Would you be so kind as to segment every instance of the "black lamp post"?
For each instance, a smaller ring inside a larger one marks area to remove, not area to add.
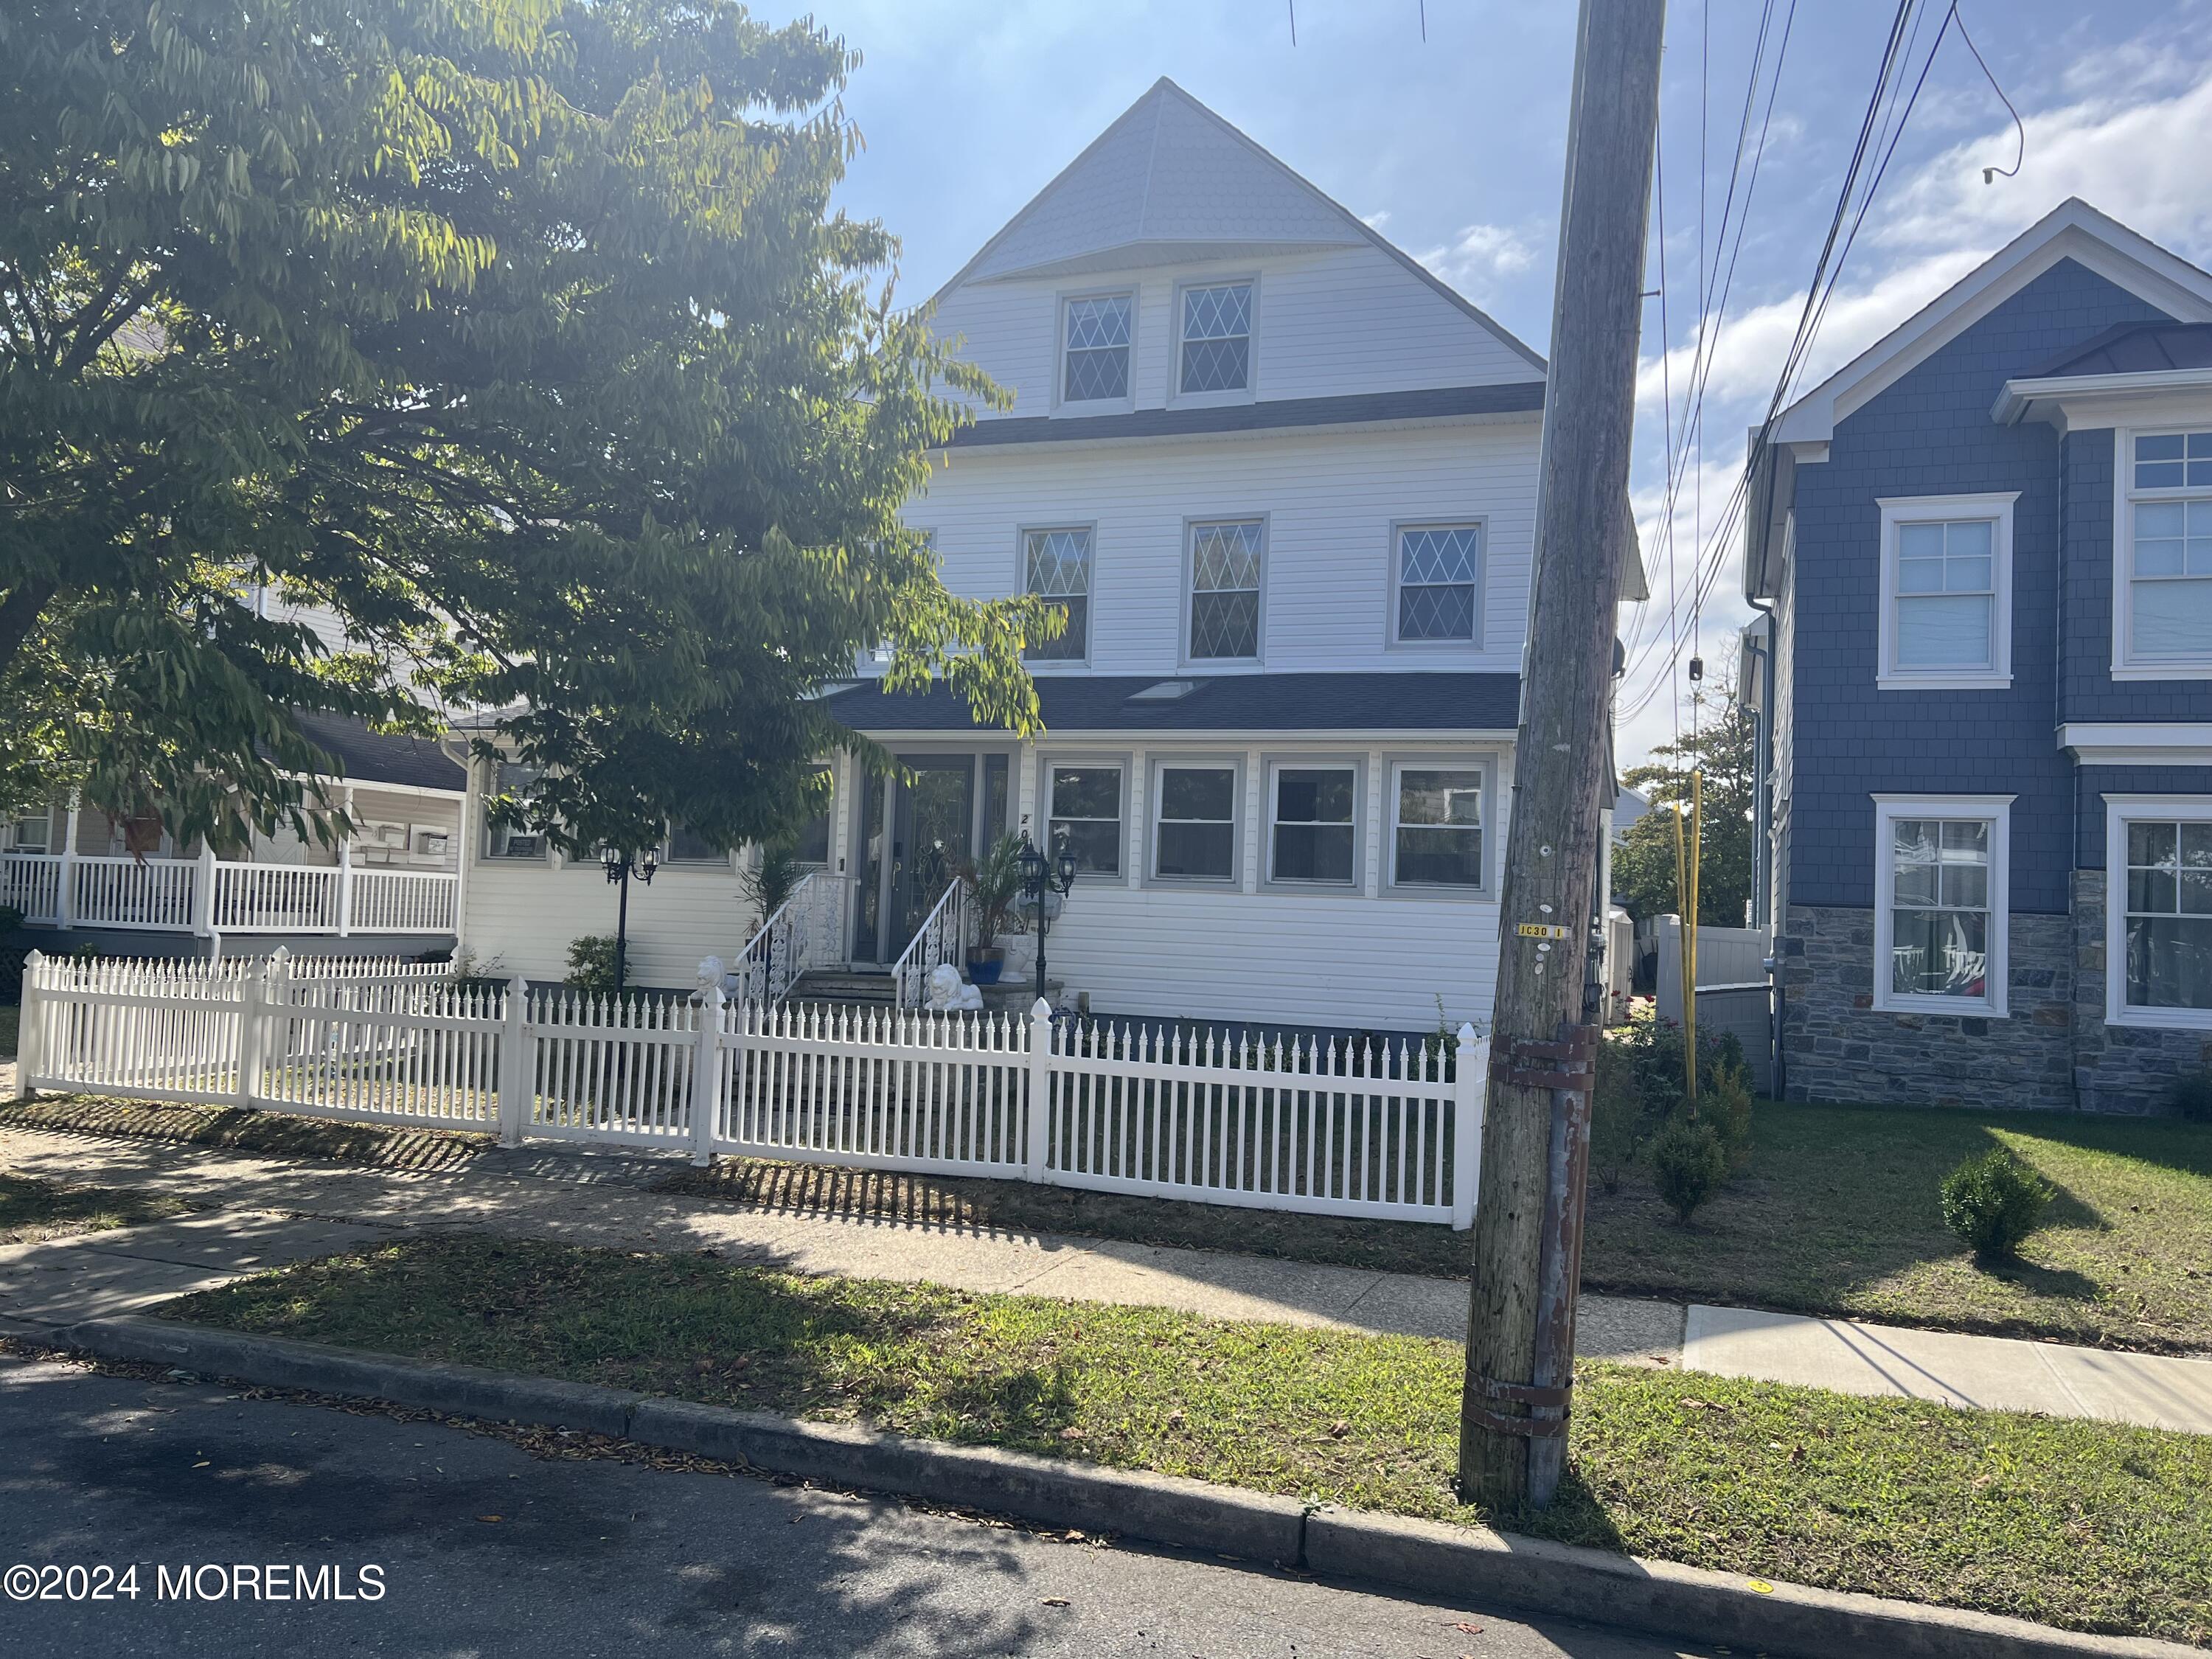
[[[1044,940],[1047,930],[1046,900],[1048,892],[1064,896],[1071,890],[1078,872],[1076,860],[1063,838],[1056,858],[1048,858],[1025,836],[1018,858],[1025,891],[1036,909],[1037,941],[1036,967],[1036,995],[1040,1000],[1045,997],[1047,966]]]
[[[626,984],[627,909],[629,881],[633,874],[643,884],[649,885],[658,868],[658,850],[650,847],[636,855],[609,846],[602,850],[603,869],[609,882],[618,885],[618,909],[614,970],[616,994],[620,995]]]

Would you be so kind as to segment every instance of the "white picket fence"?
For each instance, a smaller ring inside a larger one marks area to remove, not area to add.
[[[709,988],[690,1000],[604,999],[514,982],[496,990],[428,976],[313,974],[281,955],[258,963],[136,965],[30,958],[25,972],[17,1085],[280,1109],[344,1120],[495,1132],[508,1146],[532,1138],[684,1149],[700,1164],[723,1153],[873,1169],[1021,1179],[1118,1193],[1322,1214],[1473,1224],[1489,1044],[1463,1025],[1450,1054],[1419,1040],[1352,1042],[1055,1020],[1042,1001],[1027,1015],[943,1015],[891,1008],[769,1004]]]

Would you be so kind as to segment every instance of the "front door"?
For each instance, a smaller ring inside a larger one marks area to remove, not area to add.
[[[898,958],[973,851],[975,816],[976,758],[971,755],[901,756],[903,778],[871,778],[864,793],[861,830],[865,851],[859,874],[854,959],[889,963]]]

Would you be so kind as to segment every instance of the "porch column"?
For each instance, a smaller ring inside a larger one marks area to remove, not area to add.
[[[81,799],[80,792],[73,789],[70,793],[64,819],[64,830],[59,871],[59,888],[57,902],[57,924],[59,930],[67,931],[74,927],[76,908],[74,885],[74,875],[76,864]]]
[[[216,878],[216,860],[211,842],[204,836],[197,861],[192,911],[192,932],[195,937],[208,938],[212,937]]]
[[[1131,754],[1128,799],[1130,813],[1126,840],[1125,884],[1133,889],[1141,887],[1145,861],[1146,828],[1148,822],[1147,786],[1149,782],[1147,750],[1138,747]]]
[[[459,963],[465,950],[470,871],[475,856],[475,840],[482,811],[478,790],[480,770],[473,757],[466,765],[465,787],[459,808],[459,821],[453,842],[457,850],[453,920],[454,961]]]
[[[1267,790],[1263,752],[1254,747],[1246,752],[1244,852],[1240,886],[1243,892],[1252,895],[1258,891],[1263,860],[1267,854]]]
[[[343,787],[342,798],[348,823],[338,846],[337,907],[337,934],[342,939],[349,936],[351,927],[353,883],[352,850],[353,843],[351,823],[355,796],[353,785],[348,784]]]
[[[1016,784],[1018,832],[1028,836],[1034,843],[1042,848],[1042,830],[1035,823],[1038,787],[1036,743],[1025,739],[1020,745],[1018,759],[1019,775]]]
[[[1379,895],[1385,865],[1382,842],[1385,832],[1385,795],[1387,782],[1384,754],[1380,750],[1370,750],[1367,756],[1367,798],[1364,806],[1366,823],[1366,853],[1362,887],[1364,896],[1372,899]]]

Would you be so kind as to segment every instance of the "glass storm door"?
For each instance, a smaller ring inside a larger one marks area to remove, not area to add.
[[[910,779],[870,778],[865,791],[860,829],[863,848],[855,921],[854,960],[889,963],[896,961],[972,851],[975,807],[976,757],[968,755],[922,755],[899,757]]]

